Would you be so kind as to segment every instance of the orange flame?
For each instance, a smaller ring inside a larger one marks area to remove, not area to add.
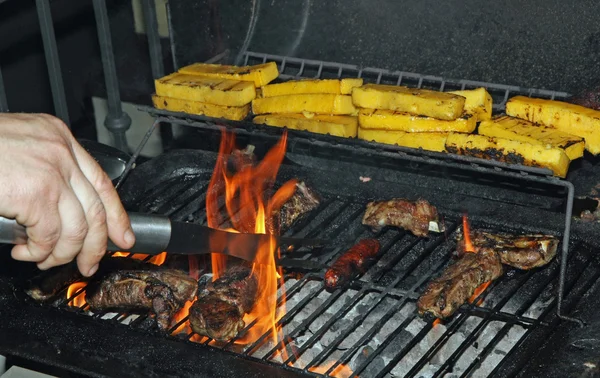
[[[464,214],[462,219],[463,223],[463,236],[465,248],[464,248],[466,252],[476,252],[474,247],[472,244],[470,236],[470,228],[466,214]]]
[[[466,252],[477,253],[471,241],[470,232],[470,227],[468,221],[466,213],[463,217],[463,236],[465,248],[464,248]],[[474,293],[469,299],[469,303],[473,303],[487,288],[490,285],[491,281],[482,284],[476,288]],[[483,302],[483,298],[475,305],[479,306]]]
[[[192,301],[186,301],[182,309],[175,314],[172,321],[172,326],[174,326],[186,318],[189,314],[189,310],[195,300],[196,302],[197,297]],[[189,322],[185,321],[180,324],[172,333],[174,335],[182,332],[189,333],[191,332],[191,328]]]
[[[69,302],[68,305],[74,307],[81,307],[86,304],[85,297],[85,291],[83,290],[78,293],[79,290],[83,288],[88,284],[84,282],[77,282],[72,284],[68,287],[66,297]],[[72,298],[75,294],[76,296]]]
[[[436,318],[433,323],[432,326],[434,328],[441,324],[441,320],[438,318]]]
[[[351,376],[353,372],[348,366],[344,364],[340,364],[331,372],[327,376],[339,378],[347,378]],[[325,374],[336,361],[331,361],[323,365],[318,366],[316,367],[312,367],[308,369],[311,372],[319,374]]]
[[[234,232],[265,234],[273,232],[273,214],[294,194],[296,180],[287,181],[269,200],[265,198],[274,184],[279,168],[284,158],[287,142],[287,132],[257,165],[247,164],[237,164],[237,172],[229,173],[227,163],[235,147],[235,136],[224,131],[222,137],[215,167],[208,189],[206,202],[207,220],[209,227],[223,229]],[[276,240],[272,237],[266,244],[259,246],[256,260],[252,266],[252,271],[258,279],[259,295],[251,312],[243,317],[246,324],[256,322],[236,343],[243,344],[251,343],[267,332],[271,331],[274,343],[278,343],[278,334],[276,313],[278,281],[283,276],[275,264],[275,257],[280,255]],[[213,253],[211,256],[213,280],[217,279],[226,271],[228,260],[225,255]],[[221,214],[219,200],[223,196],[225,201],[226,215]],[[234,249],[236,245],[229,245],[228,249]],[[231,222],[229,227],[226,221]]]
[[[150,256],[146,254],[132,254],[128,252],[122,252],[118,251],[113,253],[110,257],[127,257],[132,258],[138,260],[144,260]],[[163,264],[166,260],[167,255],[166,251],[159,254],[151,257],[148,262],[159,266]]]

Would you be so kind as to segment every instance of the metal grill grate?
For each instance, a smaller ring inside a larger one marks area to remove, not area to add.
[[[549,333],[558,320],[552,311],[556,305],[555,289],[560,273],[559,265],[556,261],[540,270],[524,272],[514,271],[493,283],[476,301],[481,303],[463,306],[450,322],[435,326],[417,316],[415,303],[428,281],[445,267],[455,246],[454,235],[458,225],[449,222],[447,234],[421,239],[401,230],[385,230],[376,235],[383,245],[377,262],[349,288],[330,293],[324,290],[322,280],[323,272],[307,274],[301,278],[287,278],[283,288],[286,294],[286,308],[278,322],[285,334],[284,345],[273,345],[267,333],[251,345],[241,346],[233,342],[217,343],[207,338],[184,332],[173,336],[234,352],[249,358],[281,364],[309,373],[342,376],[344,367],[352,369],[352,376],[371,377],[413,376],[440,376],[452,370],[456,376],[487,376],[500,366],[500,362],[522,347],[529,353],[535,353],[536,345],[528,336],[534,332]],[[327,264],[353,241],[369,235],[360,222],[365,202],[360,199],[323,193],[324,202],[315,215],[290,230],[286,235],[327,238],[340,241],[339,248],[324,251],[318,258],[321,263]],[[139,207],[142,211],[168,214],[174,219],[206,223],[204,208],[208,176],[184,175],[159,185],[145,194]],[[571,247],[574,252],[566,277],[566,295],[577,280],[590,287],[600,274],[587,259],[586,246],[574,241]],[[90,314],[85,304],[80,310],[89,315],[142,328],[147,317],[129,314],[104,313]],[[473,226],[495,227],[491,224],[473,219]],[[183,321],[173,326],[171,333],[182,328]],[[252,327],[251,323],[241,332],[241,336]],[[284,305],[281,296],[277,304]],[[71,297],[80,295],[84,288]]]

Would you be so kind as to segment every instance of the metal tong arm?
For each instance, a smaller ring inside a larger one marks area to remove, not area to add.
[[[153,215],[137,213],[129,213],[130,222],[136,239],[135,245],[129,249],[122,249],[118,247],[109,239],[108,241],[107,250],[149,254],[155,255],[165,251],[170,242],[172,229],[171,222],[168,217],[160,215]],[[28,240],[25,227],[19,224],[16,220],[0,217],[0,243],[9,244],[26,244]]]

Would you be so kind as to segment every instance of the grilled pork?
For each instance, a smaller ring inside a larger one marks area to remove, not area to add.
[[[418,300],[417,304],[418,310],[420,315],[430,314],[438,318],[446,318],[450,316],[475,293],[476,288],[483,284],[494,280],[501,276],[503,272],[502,264],[498,255],[494,250],[487,248],[483,248],[477,253],[466,253],[457,261],[445,269],[441,276],[435,279],[429,283],[427,288]]]
[[[290,228],[295,223],[304,217],[319,206],[321,200],[317,193],[303,182],[298,182],[296,185],[296,190],[289,200],[284,203],[280,209],[273,209],[272,218],[267,225],[270,234],[282,234]]]
[[[27,285],[26,293],[35,300],[41,302],[50,300],[62,290],[69,285],[78,281],[88,280],[88,278],[83,277],[78,270],[77,264],[74,260],[73,262],[44,271],[32,278]],[[143,269],[159,269],[155,265],[128,258],[120,258],[106,257],[101,260],[99,268],[93,277],[102,277],[106,275],[120,270]]]
[[[225,341],[230,340],[238,335],[245,325],[243,318],[246,313],[250,312],[259,295],[258,280],[249,267],[240,265],[228,269],[219,279],[208,284],[200,293],[197,300],[191,307],[189,313],[189,320],[191,327],[196,334],[207,336],[216,340]]]
[[[350,281],[355,274],[364,272],[368,265],[369,260],[373,258],[380,250],[380,243],[374,239],[366,239],[360,241],[355,245],[341,255],[331,266],[325,273],[325,285],[326,289],[331,291],[342,287]]]
[[[427,201],[422,199],[415,201],[410,201],[406,199],[394,199],[386,201],[377,201],[368,203],[362,220],[362,224],[371,228],[376,232],[386,226],[390,226],[399,227],[410,231],[416,236],[422,237],[427,236],[430,229],[430,222],[438,224],[438,216],[437,209]]]
[[[164,269],[148,270],[124,270],[111,273],[103,277],[94,277],[88,285],[86,292],[86,301],[93,311],[118,310],[150,310],[155,316],[159,329],[166,330],[170,324],[172,316],[188,301],[192,301],[197,292],[197,281],[178,270]]]
[[[509,266],[520,269],[527,270],[546,265],[555,257],[557,251],[559,240],[554,236],[534,234],[530,235],[515,235],[503,233],[492,233],[480,230],[473,230],[470,232],[471,242],[475,251],[487,248],[492,249],[497,252],[502,263]],[[465,247],[462,233],[461,233],[457,244],[457,252],[460,256],[464,251]]]

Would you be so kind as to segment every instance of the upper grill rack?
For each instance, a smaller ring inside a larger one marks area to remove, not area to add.
[[[562,305],[564,286],[564,275],[566,270],[574,195],[574,187],[570,182],[553,177],[551,170],[511,164],[464,156],[434,152],[351,139],[311,133],[305,131],[289,130],[289,148],[310,151],[315,147],[330,151],[341,150],[356,156],[364,156],[375,155],[392,158],[414,164],[420,163],[495,175],[508,181],[513,179],[546,184],[564,188],[566,197],[565,222],[563,237],[561,260],[561,276],[559,285],[557,314],[564,319],[582,322],[562,315]],[[503,109],[508,99],[516,95],[563,100],[570,96],[567,92],[562,92],[466,80],[454,80],[433,76],[374,68],[362,68],[354,65],[288,57],[252,52],[246,52],[243,64],[256,64],[272,61],[277,62],[281,79],[310,78],[332,78],[361,77],[367,82],[397,85],[446,91],[481,87],[485,87],[493,97],[495,112]],[[152,107],[140,107],[155,117],[156,121],[217,131],[224,129],[243,135],[254,135],[274,139],[280,137],[282,129],[252,123],[247,121],[234,121],[160,110]],[[142,140],[123,175],[124,178],[155,127],[156,123],[148,131],[146,137]]]
[[[269,345],[266,334],[251,345],[241,347],[233,342],[214,344],[212,340],[189,333],[178,336],[268,362],[290,364],[305,372],[332,375],[345,365],[352,365],[352,376],[418,376],[427,365],[435,366],[432,376],[442,376],[456,366],[460,366],[460,376],[471,376],[482,368],[487,374],[501,368],[492,364],[498,347],[510,338],[513,346],[507,347],[505,359],[510,360],[521,344],[528,344],[522,349],[533,353],[537,349],[528,342],[530,334],[547,334],[558,320],[551,312],[557,302],[552,290],[560,275],[560,267],[555,262],[538,271],[516,272],[514,277],[497,279],[475,302],[480,304],[463,306],[453,320],[434,329],[434,323],[420,320],[415,311],[415,301],[431,277],[438,274],[448,262],[450,252],[455,246],[453,235],[457,227],[456,223],[448,223],[448,234],[421,239],[401,230],[385,230],[376,235],[383,245],[377,262],[349,289],[338,290],[330,294],[323,289],[322,272],[308,274],[297,280],[286,280],[287,311],[277,322],[285,331],[286,337],[281,345]],[[317,212],[285,234],[297,237],[320,237],[337,240],[355,240],[369,236],[359,220],[364,205],[361,200],[324,193],[324,202]],[[206,223],[202,205],[206,197],[206,177],[190,176],[149,191],[139,206],[141,210],[168,215],[174,219]],[[600,274],[595,264],[590,264],[586,247],[575,241],[573,247],[581,253],[569,266],[567,292],[572,293],[574,286],[583,286],[585,290],[594,283]],[[137,317],[131,314],[97,313],[94,317],[126,323],[136,327],[145,325],[146,316]],[[318,259],[323,264],[330,262],[345,246],[341,245]],[[279,359],[283,348],[289,352],[287,357]],[[173,332],[182,326],[183,320],[169,331]],[[83,289],[74,293],[68,301],[80,294]],[[330,329],[340,330],[332,336]],[[253,327],[251,322],[242,333]],[[477,219],[472,220],[473,225],[478,226]],[[280,296],[277,304],[283,304]]]

